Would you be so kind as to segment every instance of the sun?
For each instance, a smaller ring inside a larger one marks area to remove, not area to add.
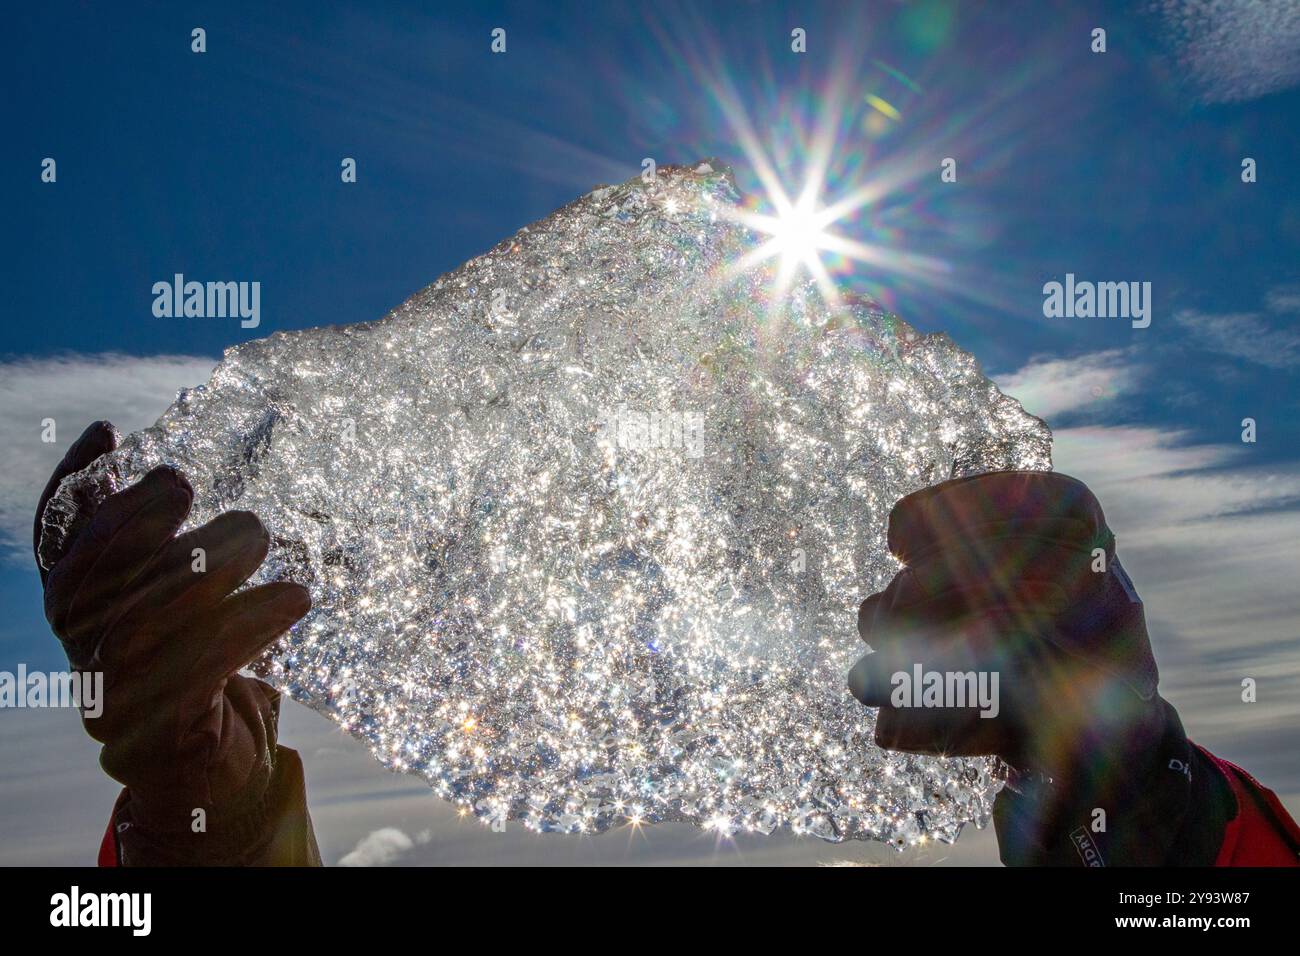
[[[825,228],[829,223],[817,214],[815,198],[806,192],[797,202],[773,218],[770,226],[771,242],[784,267],[789,267],[796,264],[808,266],[829,243]]]
[[[774,293],[776,299],[782,298],[800,273],[812,275],[828,304],[834,304],[838,298],[834,284],[823,261],[823,253],[842,254],[853,244],[829,228],[845,213],[841,206],[823,207],[817,179],[808,182],[793,201],[781,186],[769,184],[766,198],[772,213],[760,213],[742,209],[733,212],[734,218],[763,238],[759,244],[734,264],[735,273],[745,272],[766,261],[775,259],[777,264]]]
[[[758,241],[729,265],[723,277],[730,280],[775,262],[769,300],[773,313],[782,310],[797,280],[810,277],[822,301],[834,313],[844,308],[839,285],[849,275],[854,282],[910,281],[948,287],[951,267],[943,260],[906,249],[898,240],[900,211],[910,208],[898,200],[914,193],[925,166],[910,155],[880,160],[872,165],[850,159],[857,148],[839,122],[849,103],[849,77],[839,76],[824,90],[816,114],[798,123],[796,150],[765,141],[729,77],[722,70],[705,70],[701,76],[759,188],[746,187],[752,198],[747,204],[722,210],[721,214],[751,229]],[[876,96],[872,108],[896,120],[902,113]],[[874,224],[887,209],[890,225]]]

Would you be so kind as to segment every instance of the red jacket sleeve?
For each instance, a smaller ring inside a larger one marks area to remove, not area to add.
[[[1236,804],[1236,813],[1227,823],[1215,862],[1216,866],[1272,866],[1293,867],[1300,866],[1300,828],[1282,805],[1275,793],[1261,784],[1243,769],[1197,746],[1197,750],[1221,773],[1228,784]]]

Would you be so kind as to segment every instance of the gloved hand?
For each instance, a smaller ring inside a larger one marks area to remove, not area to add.
[[[851,692],[864,704],[879,708],[875,736],[881,747],[928,754],[1000,756],[1014,771],[996,802],[994,818],[1003,862],[1010,864],[1164,863],[1171,855],[1213,858],[1212,839],[1184,832],[1197,756],[1189,746],[1176,713],[1156,692],[1158,676],[1139,598],[1115,555],[1114,540],[1095,496],[1079,481],[1055,473],[1003,472],[950,481],[903,498],[890,514],[889,548],[905,565],[884,591],[865,600],[859,612],[859,633],[873,649],[848,676]],[[992,700],[925,695],[925,684],[938,679],[950,689],[997,691]],[[1197,790],[1198,799],[1212,803],[1225,794]],[[1215,781],[1203,778],[1196,787],[1213,789]],[[952,681],[948,675],[974,675],[974,680]]]
[[[82,720],[89,734],[102,743],[101,765],[128,789],[117,815],[118,846],[127,863],[235,863],[260,861],[275,836],[277,756],[289,753],[301,790],[301,771],[292,752],[277,747],[278,694],[267,684],[235,673],[307,612],[311,599],[300,584],[274,582],[234,593],[266,558],[269,535],[254,514],[232,510],[185,534],[176,533],[190,511],[194,492],[182,474],[159,466],[134,485],[106,499],[48,572],[41,571],[47,617],[74,670],[104,674],[104,703],[101,716]],[[91,424],[56,469],[38,505],[33,545],[39,545],[42,513],[61,480],[116,446],[116,433],[106,422]],[[203,564],[196,564],[196,549],[202,549]]]

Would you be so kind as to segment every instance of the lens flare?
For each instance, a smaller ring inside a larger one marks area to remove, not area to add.
[[[786,295],[802,271],[810,274],[824,303],[835,312],[841,308],[841,295],[832,271],[850,271],[857,265],[867,266],[878,277],[902,277],[927,283],[939,282],[951,269],[945,261],[904,250],[894,240],[891,230],[861,223],[876,217],[860,215],[868,210],[883,217],[884,204],[916,176],[914,164],[893,162],[868,171],[851,187],[834,189],[844,178],[832,172],[846,168],[844,134],[839,124],[850,101],[845,75],[838,73],[821,95],[822,107],[808,124],[795,123],[801,147],[795,156],[781,156],[759,135],[757,119],[746,107],[726,71],[711,72],[703,86],[709,90],[760,189],[751,206],[726,213],[767,239],[728,270],[732,276],[747,272],[775,258],[776,266],[770,301],[773,311],[781,311]],[[789,179],[798,181],[798,189],[788,189]]]
[[[983,53],[973,61],[949,54],[950,21],[921,36],[911,12],[873,5],[837,14],[834,30],[822,31],[816,56],[791,55],[783,44],[757,49],[725,34],[695,5],[666,1],[646,7],[644,31],[652,40],[636,80],[626,80],[626,59],[618,49],[599,55],[629,114],[647,118],[646,153],[671,142],[677,162],[712,156],[731,168],[737,188],[746,196],[746,223],[763,241],[764,250],[718,271],[720,281],[749,270],[767,273],[768,318],[773,326],[804,314],[805,287],[841,315],[848,300],[868,299],[883,309],[937,323],[961,336],[995,335],[1005,319],[1023,314],[1023,290],[1036,282],[1011,253],[1023,239],[1007,229],[1005,212],[1022,200],[1017,190],[994,186],[1014,182],[1027,131],[1051,127],[1070,101],[1064,93],[1042,114],[1037,95],[1060,72],[1059,51],[1044,46],[1001,77],[1005,81],[972,97],[968,73],[987,67]],[[788,31],[777,12],[755,10],[766,35]],[[960,181],[949,174],[948,159],[960,166]]]

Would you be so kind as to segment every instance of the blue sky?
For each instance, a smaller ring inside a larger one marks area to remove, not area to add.
[[[41,616],[37,578],[15,543],[53,460],[91,417],[139,428],[162,413],[177,386],[199,383],[225,347],[278,330],[375,319],[462,261],[599,184],[634,177],[647,155],[660,164],[715,156],[732,165],[743,187],[758,189],[753,168],[718,100],[719,85],[733,91],[790,191],[806,172],[808,135],[842,90],[827,198],[898,172],[900,183],[837,227],[841,232],[946,263],[944,282],[915,281],[892,269],[841,263],[839,283],[874,294],[923,331],[945,331],[1058,433],[1056,462],[1098,489],[1147,604],[1167,688],[1194,729],[1297,803],[1300,764],[1279,751],[1300,718],[1294,540],[1300,525],[1296,371],[1300,364],[1299,13],[1292,2],[1231,21],[1212,43],[1195,0],[1140,4],[972,3],[845,3],[589,4],[389,3],[374,11],[347,4],[42,3],[0,31],[6,86],[0,171],[6,284],[0,348],[0,428],[11,455],[1,483],[0,669],[63,663]],[[262,326],[243,330],[235,320],[154,318],[150,287],[174,275],[262,282]],[[1041,285],[1070,271],[1082,279],[1151,281],[1153,324],[1140,330],[1119,319],[1045,319]],[[1252,711],[1234,702],[1239,674],[1262,674],[1269,692]],[[58,419],[58,449],[39,443],[41,417]],[[356,809],[350,827],[384,825],[382,811]],[[1258,443],[1238,441],[1244,416],[1258,419]],[[358,182],[340,183],[339,161],[357,158]],[[939,161],[957,158],[958,182],[940,183]],[[507,29],[507,53],[490,54],[490,30]],[[790,52],[791,28],[807,30],[807,54]],[[207,53],[190,52],[190,30],[207,29]],[[1090,52],[1090,30],[1107,29],[1107,53]],[[57,159],[57,183],[40,182],[42,158]],[[1258,182],[1241,182],[1242,157],[1256,159]],[[869,93],[895,108],[896,120],[867,104]],[[68,769],[88,751],[63,754]]]

